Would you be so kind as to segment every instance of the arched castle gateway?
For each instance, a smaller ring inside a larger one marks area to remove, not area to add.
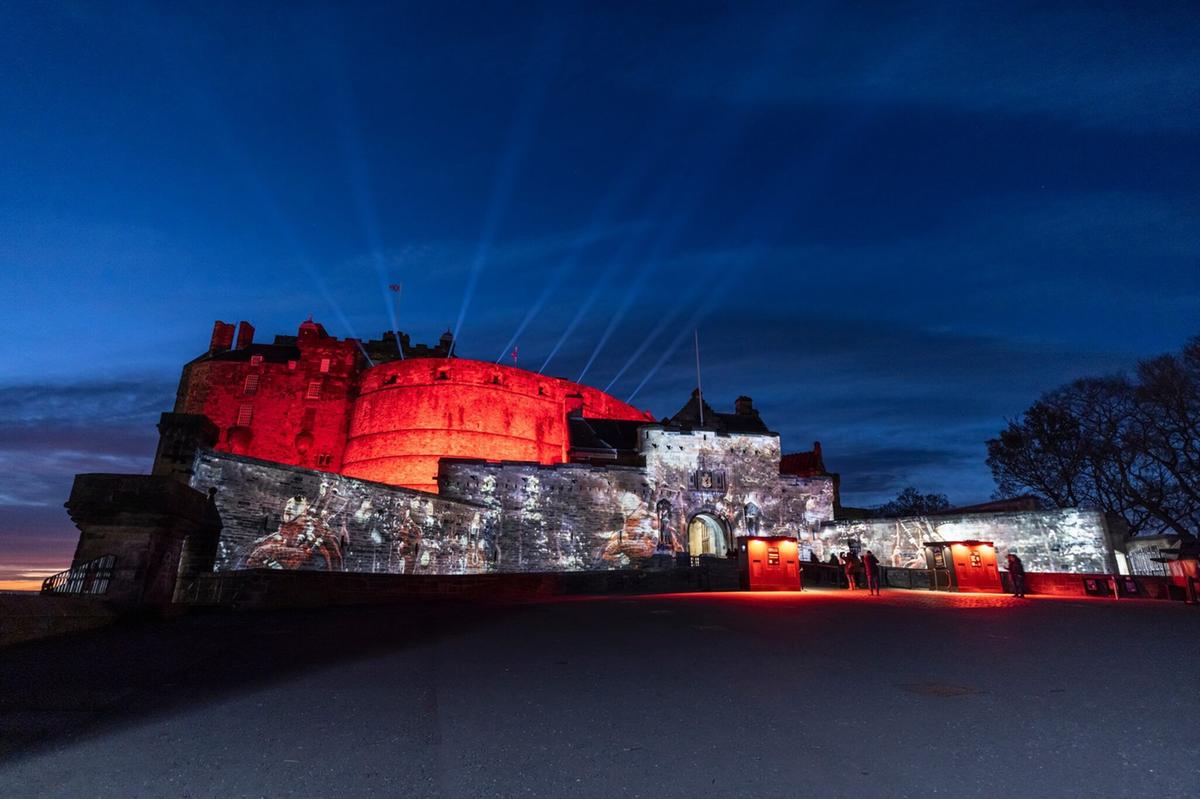
[[[255,344],[253,327],[241,322],[235,345],[233,325],[217,322],[208,352],[185,366],[174,412],[163,415],[155,475],[172,475],[214,498],[222,526],[212,559],[216,570],[255,568],[439,574],[607,569],[633,566],[663,551],[724,556],[738,535],[809,535],[834,516],[835,478],[824,471],[819,449],[783,459],[778,435],[767,428],[748,397],[738,398],[733,413],[717,413],[695,394],[674,417],[659,420],[594,388],[518,368],[456,357],[449,334],[435,346],[412,345],[404,334],[366,342],[334,339],[311,319],[293,336],[277,336],[271,344]]]

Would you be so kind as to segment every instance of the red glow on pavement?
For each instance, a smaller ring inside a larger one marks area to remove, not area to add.
[[[739,591],[650,594],[630,596],[574,597],[583,600],[629,600],[650,601],[661,599],[681,601],[685,600],[770,606],[801,606],[808,604],[852,603],[885,607],[889,605],[919,605],[927,608],[968,609],[1000,608],[1011,609],[1039,603],[1054,602],[1084,602],[1093,604],[1155,606],[1176,605],[1153,599],[1097,597],[1082,595],[1029,595],[1023,598],[1016,598],[1009,594],[960,593],[914,589],[886,589],[878,596],[872,596],[865,590],[850,590],[831,588],[811,588],[800,591],[771,591],[767,592]]]

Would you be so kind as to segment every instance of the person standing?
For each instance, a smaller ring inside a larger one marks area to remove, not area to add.
[[[864,555],[862,560],[864,568],[867,585],[870,595],[880,595],[880,564],[877,558],[871,550],[867,550]]]
[[[832,552],[829,557],[828,562],[830,580],[835,587],[841,587],[842,562],[836,552]]]
[[[847,552],[843,557],[845,573],[849,590],[857,590],[857,585],[856,573],[859,565],[859,561],[856,555],[852,552]]]
[[[1009,552],[1006,558],[1006,564],[1012,584],[1012,590],[1015,597],[1025,597],[1025,570],[1021,560],[1014,552]]]

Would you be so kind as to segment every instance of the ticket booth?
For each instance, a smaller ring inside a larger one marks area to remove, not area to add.
[[[745,536],[738,538],[739,576],[741,589],[753,591],[793,591],[802,589],[798,545],[795,538],[788,536]]]
[[[966,540],[947,542],[924,542],[935,589],[974,593],[1003,593],[1003,588],[997,564],[996,552],[993,542]]]

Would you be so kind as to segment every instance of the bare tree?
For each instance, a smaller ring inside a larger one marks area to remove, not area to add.
[[[1167,355],[1141,362],[1132,376],[1081,379],[1048,393],[988,442],[988,462],[1002,497],[1031,492],[1057,507],[1080,506],[1118,514],[1129,524],[1131,533],[1167,533],[1188,536],[1200,529],[1200,338],[1191,340],[1179,355]]]

